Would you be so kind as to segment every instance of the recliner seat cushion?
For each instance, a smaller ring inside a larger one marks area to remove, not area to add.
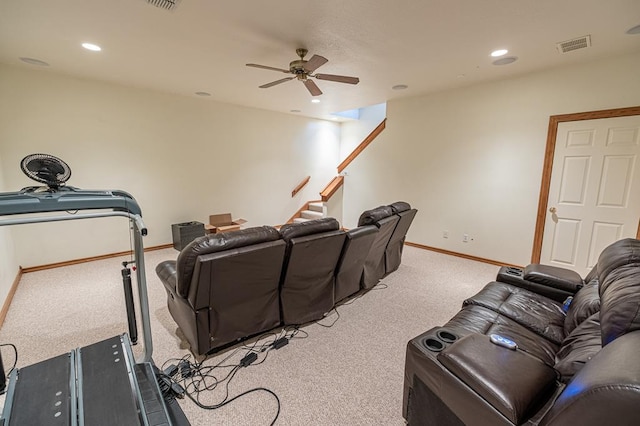
[[[177,260],[177,282],[176,293],[183,297],[187,297],[192,279],[194,267],[198,256],[246,246],[264,242],[274,241],[280,239],[280,235],[275,228],[268,226],[263,226],[244,229],[227,233],[212,234],[197,238],[186,246],[180,253]]]
[[[564,331],[565,314],[560,303],[530,291],[504,283],[490,282],[479,293],[464,301],[462,305],[476,305],[485,307],[501,314],[542,336],[558,345],[562,343],[565,336]]]
[[[564,328],[565,335],[569,335],[575,328],[592,315],[600,311],[600,299],[597,279],[594,279],[578,291],[575,295],[570,305],[565,319]]]
[[[518,346],[528,353],[536,357],[549,365],[553,365],[555,361],[555,356],[560,346],[542,337],[536,333],[495,311],[476,305],[467,305],[460,310],[443,328],[452,330],[461,337],[468,334],[478,333],[487,335],[494,334],[498,334],[511,339],[518,344]]]

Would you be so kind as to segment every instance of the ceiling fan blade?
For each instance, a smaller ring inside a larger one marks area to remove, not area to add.
[[[277,71],[285,73],[289,73],[291,71],[283,69],[274,67],[267,66],[256,64],[246,64],[246,66],[253,67],[257,68],[270,70]]]
[[[329,61],[325,58],[321,56],[317,55],[313,55],[307,62],[304,66],[305,71],[309,72],[313,72],[314,71],[321,66],[328,62]]]
[[[268,88],[285,82],[293,79],[297,77],[293,76],[285,78],[275,81],[259,86],[259,88]]]
[[[353,77],[337,75],[325,74],[315,74],[314,77],[321,80],[325,80],[344,83],[353,84],[358,84],[359,82],[359,78],[357,77]]]
[[[303,81],[303,82],[305,86],[311,94],[313,96],[318,96],[322,94],[322,92],[315,83],[311,80],[307,80],[309,79]]]

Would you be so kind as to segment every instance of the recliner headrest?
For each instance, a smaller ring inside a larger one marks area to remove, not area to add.
[[[388,205],[391,207],[393,213],[396,214],[405,211],[410,210],[411,208],[410,204],[406,202],[400,201]]]
[[[640,241],[635,239],[625,239],[617,242],[606,248],[600,255],[597,266],[600,285],[599,289],[601,302],[600,312],[602,344],[604,346],[619,337],[632,331],[640,329]]]
[[[640,263],[640,240],[631,238],[627,238],[615,242],[604,249],[600,255],[597,264],[597,273],[600,283],[604,282],[608,274],[612,271],[625,264]]]
[[[211,234],[196,239],[186,246],[180,253],[177,260],[178,280],[178,285],[182,290],[181,295],[188,290],[193,274],[193,269],[198,256],[233,249],[264,242],[274,241],[280,239],[280,235],[276,229],[270,226],[259,226],[225,233]]]
[[[314,234],[338,230],[340,229],[339,223],[335,218],[327,217],[324,218],[295,223],[286,224],[281,227],[279,231],[282,238],[288,242],[293,238]]]
[[[374,209],[368,210],[362,213],[358,221],[358,226],[369,225],[374,225],[378,226],[377,223],[380,220],[393,215],[394,213],[390,206],[380,206]]]

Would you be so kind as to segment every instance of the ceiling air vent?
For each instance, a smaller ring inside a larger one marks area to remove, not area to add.
[[[174,10],[180,2],[182,0],[147,0],[147,4],[148,3],[156,7],[161,8],[167,10]]]
[[[559,52],[563,54],[572,51],[585,48],[591,47],[590,35],[586,35],[581,37],[557,43],[557,48]]]

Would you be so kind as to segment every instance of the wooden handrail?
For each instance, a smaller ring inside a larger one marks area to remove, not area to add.
[[[341,162],[337,169],[340,174],[361,152],[386,128],[386,118],[354,149],[354,151]]]
[[[291,197],[294,197],[309,181],[311,177],[309,176],[307,176],[292,190]]]
[[[338,175],[332,179],[332,180],[325,188],[320,194],[321,198],[324,202],[328,201],[331,197],[343,184],[344,176]]]

